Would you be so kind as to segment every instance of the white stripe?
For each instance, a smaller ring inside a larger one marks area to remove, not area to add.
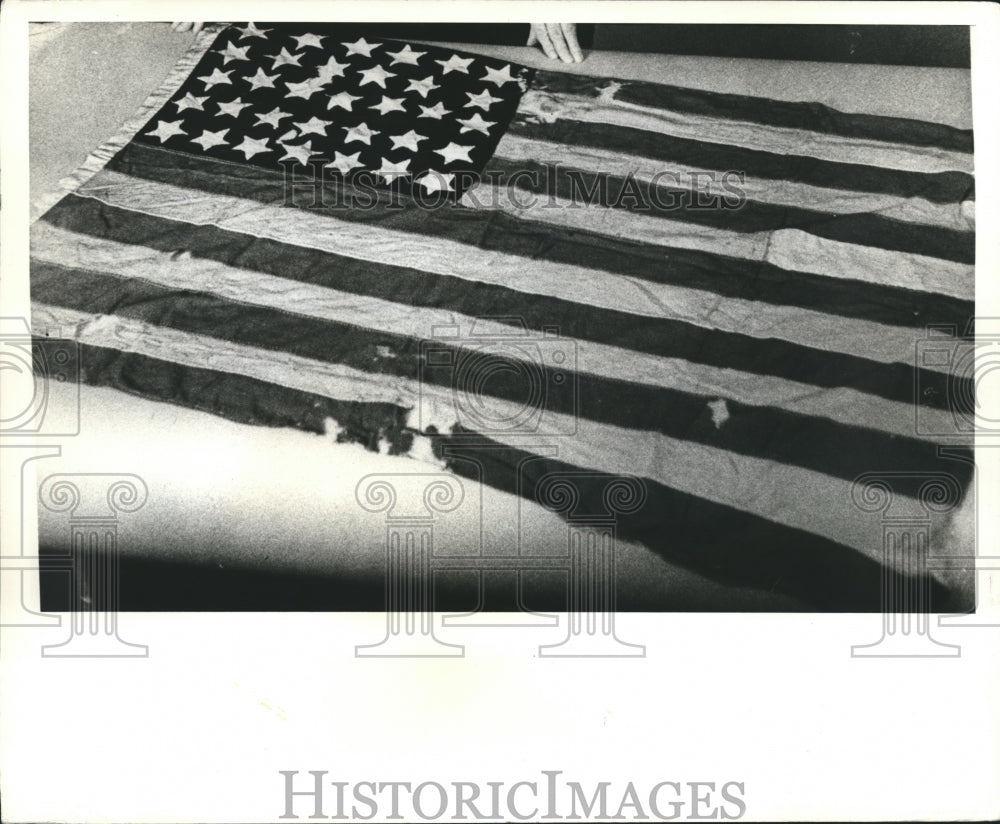
[[[115,206],[186,223],[216,226],[293,245],[383,264],[411,266],[430,273],[503,286],[510,289],[650,317],[671,318],[707,328],[765,338],[775,338],[823,349],[862,356],[876,361],[911,363],[918,331],[792,307],[785,307],[732,298],[722,298],[713,292],[655,282],[564,264],[477,249],[452,241],[393,230],[386,221],[377,225],[336,220],[333,214],[294,210],[226,196],[206,196],[186,189],[105,171],[80,190],[81,194]]]
[[[552,123],[560,120],[588,122],[637,129],[707,142],[784,154],[806,156],[824,160],[927,173],[951,171],[973,172],[973,158],[971,154],[943,149],[840,136],[818,132],[649,108],[616,100],[609,95],[617,90],[613,84],[607,87],[608,93],[599,98],[531,89],[522,96],[516,118],[531,122]]]
[[[624,178],[631,175],[647,185],[654,180],[663,193],[658,195],[660,203],[669,206],[671,202],[665,189],[692,189],[732,199],[735,191],[751,201],[789,206],[838,214],[874,214],[903,221],[944,227],[958,231],[970,231],[974,229],[970,208],[958,203],[938,204],[919,197],[910,198],[893,195],[827,188],[798,182],[745,176],[723,180],[721,174],[727,169],[711,169],[686,165],[683,169],[670,167],[666,162],[640,156],[522,137],[509,132],[500,139],[495,156],[511,161],[558,162],[562,167],[580,170],[600,176]]]
[[[471,208],[498,209],[522,219],[534,220],[545,224],[622,238],[645,244],[696,250],[769,263],[782,268],[841,279],[861,281],[947,295],[967,300],[974,300],[975,279],[974,266],[912,253],[880,249],[821,238],[799,229],[744,233],[592,204],[574,203],[568,199],[485,183],[469,187],[461,201]]]
[[[712,446],[546,413],[543,434],[526,435],[495,430],[485,434],[495,441],[526,451],[546,440],[558,448],[557,459],[587,469],[616,474],[635,474],[683,492],[840,542],[882,562],[880,526],[870,513],[861,513],[850,501],[850,482],[809,470],[734,453]],[[32,310],[33,327],[62,327],[62,335],[86,344],[142,355],[182,365],[240,375],[337,400],[390,403],[412,411],[407,425],[425,432],[432,423],[445,432],[459,419],[452,390],[376,373],[370,373],[194,334],[153,326],[117,315],[94,317],[75,310],[35,303]],[[511,418],[521,407],[497,401],[489,410],[495,419]]]
[[[820,388],[806,383],[648,354],[584,340],[559,339],[538,343],[539,336],[496,321],[358,295],[233,267],[207,259],[176,256],[142,246],[128,245],[62,230],[40,221],[32,230],[33,259],[110,274],[123,278],[139,278],[170,289],[204,292],[232,301],[421,340],[435,340],[435,330],[458,326],[457,347],[475,351],[491,345],[497,354],[530,364],[586,373],[608,379],[682,391],[711,399],[722,398],[754,406],[778,407],[799,414],[823,417],[842,423],[902,435],[914,434],[913,404],[890,401],[848,388]],[[946,426],[951,417],[944,411],[932,411],[930,416]],[[560,364],[552,360],[558,351],[564,359]]]

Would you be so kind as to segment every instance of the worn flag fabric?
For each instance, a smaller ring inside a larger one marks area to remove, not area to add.
[[[84,380],[249,423],[338,432],[338,438],[401,456],[426,437],[449,470],[526,497],[555,471],[641,477],[648,495],[642,509],[620,517],[617,534],[716,580],[790,595],[814,609],[880,610],[885,560],[877,521],[857,504],[854,480],[868,472],[893,474],[896,494],[920,502],[928,474],[948,475],[963,495],[971,479],[971,441],[954,412],[954,399],[972,394],[956,355],[974,308],[973,149],[971,132],[933,122],[843,112],[812,102],[789,102],[527,68],[503,61],[414,43],[337,39],[334,27],[249,24],[203,35],[203,45],[134,124],[127,141],[106,146],[32,229],[32,295],[35,328],[57,328],[81,344]],[[967,608],[947,582],[933,580],[935,609]],[[924,358],[928,324],[940,327],[935,357]],[[580,486],[584,504],[605,485]]]

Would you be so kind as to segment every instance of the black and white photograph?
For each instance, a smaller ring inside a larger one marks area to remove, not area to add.
[[[998,480],[997,184],[996,49],[1000,17],[993,3],[433,3],[27,3],[5,4],[2,312],[3,610],[6,740],[24,742],[33,727],[9,720],[20,699],[45,707],[53,741],[108,725],[102,779],[76,754],[0,748],[11,822],[366,820],[987,820],[1000,814],[1000,731],[995,700],[1000,628],[1000,532],[991,511]],[[137,753],[166,768],[175,798],[155,800],[128,756],[131,724]],[[44,764],[80,768],[69,793],[38,799]],[[834,774],[845,797],[825,803]],[[91,697],[73,709],[75,682]],[[229,780],[228,801],[207,788]]]

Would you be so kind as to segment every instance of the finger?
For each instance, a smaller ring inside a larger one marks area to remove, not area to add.
[[[581,62],[583,59],[583,55],[579,45],[576,30],[576,24],[564,24],[563,29],[564,37],[575,62]]]
[[[529,46],[535,45],[538,41],[537,34],[536,36],[535,26],[532,25],[529,33],[529,37],[526,45]]]
[[[193,23],[192,26],[192,31],[196,36],[204,27],[205,23]]]
[[[547,57],[551,59],[557,59],[557,53],[549,36],[546,26],[540,25],[537,30],[537,37],[542,48]]]
[[[562,28],[560,24],[547,24],[546,28],[554,48],[560,60],[567,63],[574,62],[562,32]]]
[[[575,61],[566,36],[565,24],[553,24],[551,27],[551,38],[562,62],[571,63]]]
[[[540,25],[536,27],[536,35],[538,44],[549,59],[557,59],[557,54],[550,38],[548,31],[544,25]]]

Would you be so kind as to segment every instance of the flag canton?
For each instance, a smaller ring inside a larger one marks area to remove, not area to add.
[[[185,82],[136,138],[138,142],[263,168],[303,173],[300,166],[322,168],[323,178],[359,181],[361,176],[375,188],[392,188],[416,194],[445,193],[457,198],[490,159],[534,74],[530,68],[496,59],[434,47],[362,37],[352,41],[336,37],[336,27],[249,23],[224,29]]]

